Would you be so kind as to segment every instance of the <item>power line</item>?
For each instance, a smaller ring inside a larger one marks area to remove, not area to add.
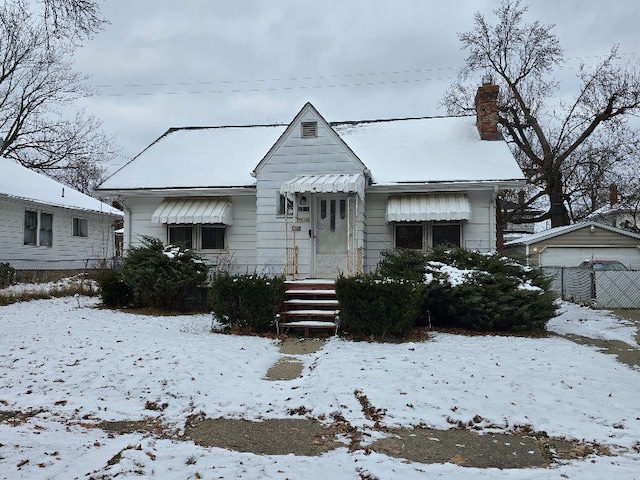
[[[270,87],[224,88],[189,90],[150,91],[106,92],[99,92],[89,95],[97,97],[102,96],[114,97],[137,96],[152,96],[163,95],[167,96],[242,93],[252,93],[299,90],[313,90],[329,88],[366,87],[384,85],[405,84],[447,80],[455,80],[455,76],[446,74],[441,76],[422,77],[409,79],[400,79],[380,80],[364,82],[348,82],[305,85],[303,84],[275,86]],[[402,70],[382,72],[363,72],[335,75],[248,79],[187,82],[164,82],[113,84],[99,84],[94,87],[101,89],[114,89],[118,88],[133,89],[153,87],[187,87],[220,85],[229,86],[286,82],[300,82],[358,78],[431,73],[436,72],[451,72],[459,67],[438,67],[424,69]],[[582,62],[606,57],[606,54],[580,57],[566,57],[565,61],[578,61]],[[560,65],[558,70],[574,70],[580,67]],[[635,57],[638,52],[629,52],[618,54],[622,57]]]
[[[440,77],[396,80],[369,82],[339,83],[334,84],[312,85],[295,85],[275,87],[255,88],[246,88],[240,89],[236,88],[226,89],[204,90],[170,91],[145,92],[99,93],[87,96],[110,96],[114,97],[131,96],[179,95],[194,94],[214,94],[237,93],[254,93],[280,91],[295,90],[306,90],[330,88],[360,87],[383,85],[417,83],[438,80],[451,80],[456,77],[450,76],[448,77]]]
[[[189,82],[145,83],[136,83],[113,85],[115,84],[100,84],[94,86],[97,88],[121,88],[119,87],[133,88],[153,86],[182,86],[203,85],[226,84],[257,83],[295,81],[324,80],[342,78],[378,76],[418,74],[429,72],[454,70],[458,67],[443,67],[441,68],[420,69],[383,72],[365,72],[336,75],[318,76],[311,76],[280,78],[246,79]]]

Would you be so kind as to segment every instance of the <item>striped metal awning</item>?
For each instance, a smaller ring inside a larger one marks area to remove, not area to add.
[[[438,221],[471,220],[472,214],[471,204],[467,196],[463,193],[443,193],[439,194],[411,195],[394,196],[390,197],[387,203],[386,216],[388,222],[405,222]]]
[[[308,193],[358,193],[361,198],[364,198],[365,178],[363,174],[324,174],[320,175],[301,175],[284,183],[279,191],[283,194]]]
[[[171,224],[219,224],[232,225],[232,206],[231,202],[228,198],[214,197],[212,198],[165,198],[161,204],[155,211],[152,216],[152,222],[156,223]]]

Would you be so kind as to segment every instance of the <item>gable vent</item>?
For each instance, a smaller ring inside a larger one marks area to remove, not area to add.
[[[302,133],[302,138],[313,138],[317,137],[317,122],[315,121],[310,121],[308,122],[303,122],[301,123]]]

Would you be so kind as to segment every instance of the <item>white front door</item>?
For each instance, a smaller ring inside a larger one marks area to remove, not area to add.
[[[338,274],[346,272],[347,266],[348,221],[349,223],[347,196],[328,195],[326,196],[316,196],[314,208],[314,221],[315,243],[313,277],[318,278],[336,278]]]

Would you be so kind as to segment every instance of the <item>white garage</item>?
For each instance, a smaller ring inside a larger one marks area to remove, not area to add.
[[[560,246],[550,246],[539,253],[539,266],[562,266],[566,267],[577,266],[585,260],[597,259],[598,260],[618,260],[628,268],[640,269],[640,250],[633,247],[582,247]]]
[[[582,261],[590,259],[609,260],[618,260],[630,269],[640,269],[640,235],[631,232],[595,222],[587,222],[566,226],[553,228],[540,232],[523,236],[519,239],[505,243],[505,253],[514,256],[525,257],[530,266],[561,266],[565,267],[578,266]]]

